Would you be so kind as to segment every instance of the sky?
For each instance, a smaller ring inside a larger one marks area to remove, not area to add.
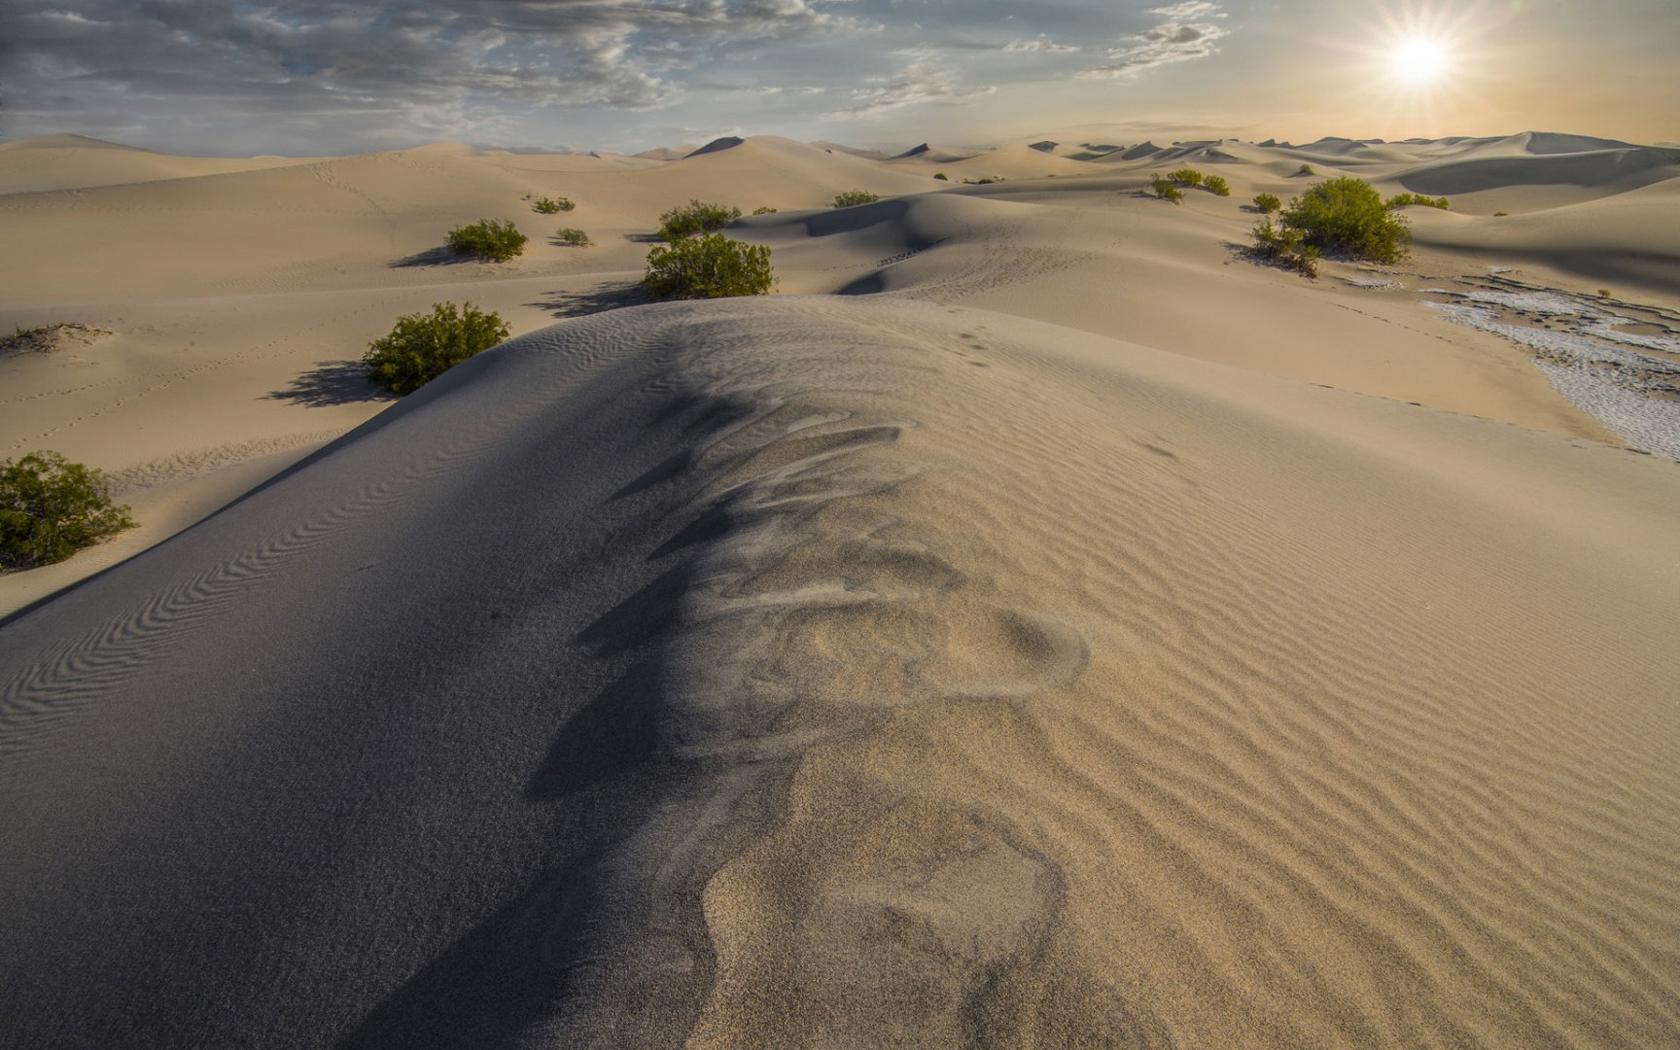
[[[1680,142],[1680,0],[1400,0],[1388,4],[1353,0],[1076,0],[458,0],[346,3],[329,0],[0,0],[0,140],[70,132],[168,152],[204,155],[333,155],[448,141],[522,150],[639,150],[755,133],[899,150],[922,141],[951,145],[1033,140],[1132,142],[1193,135],[1305,140],[1327,135],[1397,139],[1550,130],[1651,142]]]

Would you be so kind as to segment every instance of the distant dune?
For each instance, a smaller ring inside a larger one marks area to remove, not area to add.
[[[1680,1045],[1680,788],[1672,762],[1680,723],[1680,180],[1673,151],[1577,135],[1416,141],[1029,143],[897,155],[753,135],[639,154],[523,154],[448,144],[330,159],[204,162],[62,136],[0,145],[0,331],[77,324],[0,356],[0,459],[45,447],[110,471],[142,528],[55,566],[0,577],[0,1045],[24,1047],[859,1047],[1648,1048]],[[1408,206],[1416,255],[1393,267],[1330,259],[1315,282],[1247,254],[1257,192],[1288,198],[1339,174],[1453,198],[1450,210]],[[661,212],[697,197],[743,210],[726,235],[771,248],[777,295],[650,304],[636,286]],[[356,361],[396,318],[448,299],[502,312],[516,336],[398,402],[379,398]],[[468,262],[442,248],[447,229],[483,216],[512,220],[531,241],[507,264]],[[1146,189],[1169,164],[1220,174],[1233,190],[1168,203]],[[537,214],[540,196],[567,196],[573,211]],[[882,199],[832,209],[853,188]]]

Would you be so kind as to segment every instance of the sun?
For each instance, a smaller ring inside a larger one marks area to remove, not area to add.
[[[1424,86],[1436,83],[1445,75],[1450,64],[1448,49],[1441,41],[1422,37],[1411,37],[1397,41],[1390,57],[1391,71],[1398,80],[1411,85]]]

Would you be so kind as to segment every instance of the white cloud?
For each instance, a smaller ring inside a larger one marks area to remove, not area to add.
[[[823,114],[822,119],[831,120],[861,119],[906,106],[937,102],[951,104],[996,92],[995,86],[958,88],[946,70],[932,63],[912,63],[894,77],[875,78],[871,86],[853,90],[851,94],[854,104]]]
[[[1181,21],[1201,17],[1225,18],[1227,14],[1220,9],[1219,5],[1208,0],[1186,0],[1184,2],[1157,8],[1149,9],[1149,13],[1160,15],[1170,20]]]
[[[1151,13],[1162,15],[1172,19],[1128,38],[1125,45],[1109,50],[1107,64],[1080,72],[1078,76],[1085,79],[1117,79],[1134,77],[1147,68],[1208,57],[1218,52],[1215,42],[1230,34],[1224,27],[1209,21],[1194,22],[1181,20],[1191,18],[1222,18],[1226,15],[1214,4],[1201,0],[1188,0],[1168,7],[1152,9]]]
[[[1042,34],[1036,38],[1029,40],[1021,40],[1013,41],[1003,46],[1001,50],[1008,53],[1069,53],[1081,51],[1081,47],[1056,43]]]

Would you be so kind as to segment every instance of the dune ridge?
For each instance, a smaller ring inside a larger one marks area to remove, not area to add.
[[[1677,797],[1668,759],[1680,662],[1667,642],[1680,570],[1648,555],[1680,540],[1673,465],[1599,445],[1278,380],[1000,314],[885,297],[785,298],[616,310],[536,332],[475,359],[176,540],[0,627],[0,817],[16,834],[2,873],[18,904],[0,959],[0,1012],[26,1042],[381,1046],[534,1045],[1651,1046],[1680,1034],[1674,967]]]

